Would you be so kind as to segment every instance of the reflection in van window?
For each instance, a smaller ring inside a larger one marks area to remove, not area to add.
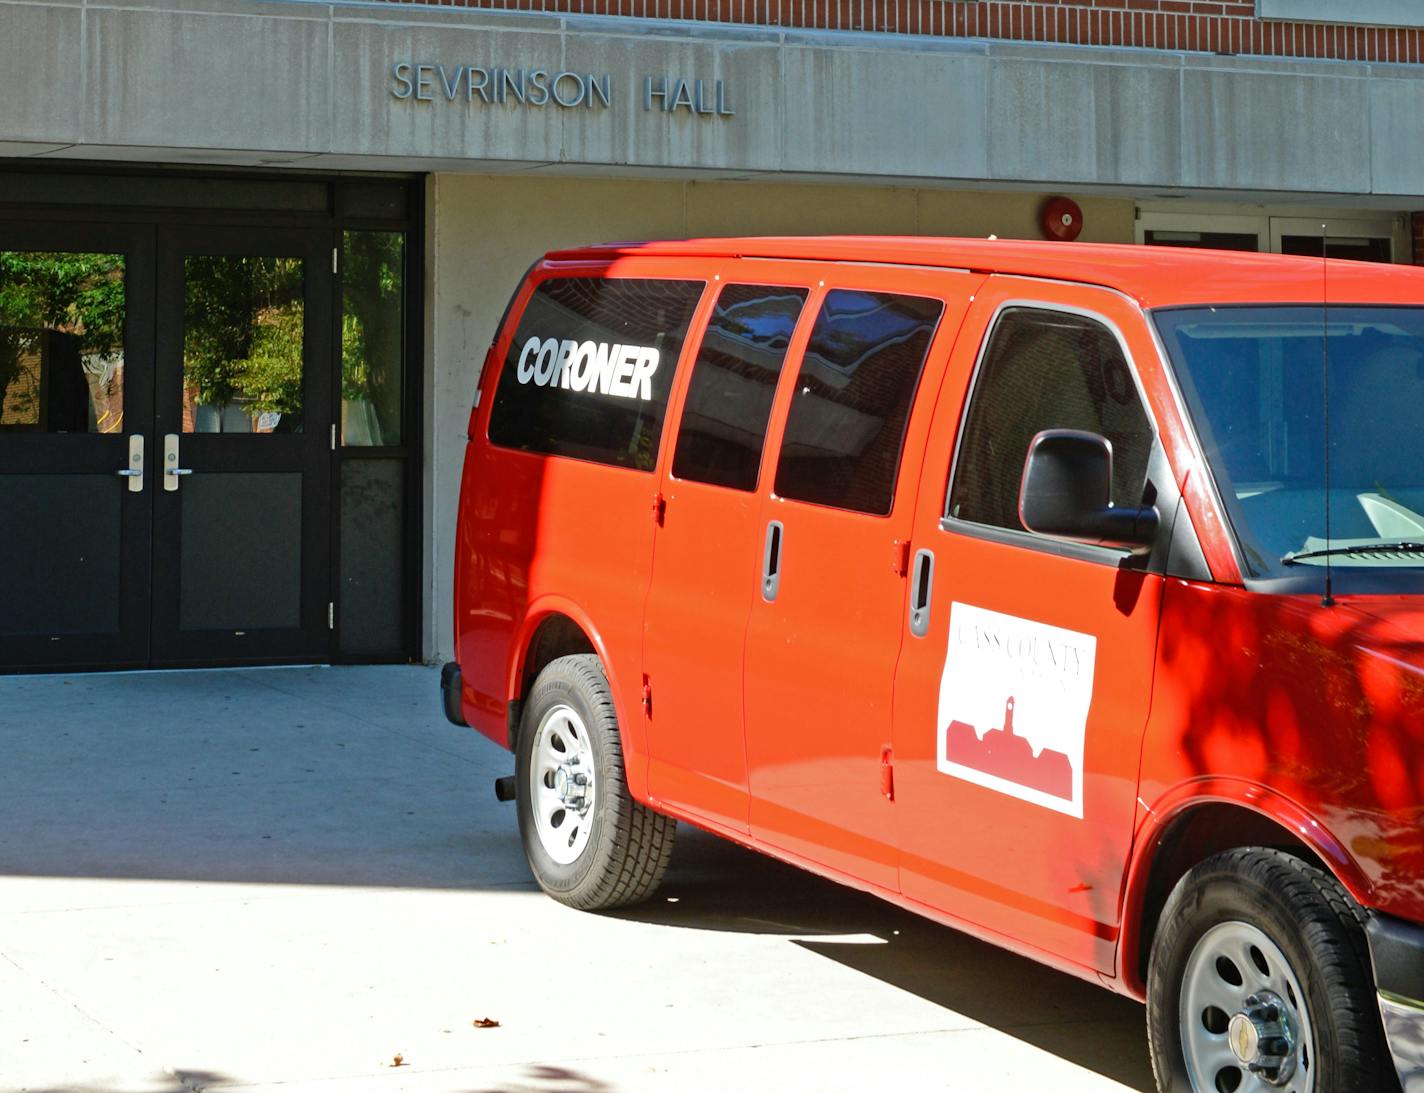
[[[1112,504],[1136,506],[1141,502],[1154,434],[1119,343],[1107,327],[1086,317],[1053,311],[1019,308],[1004,310],[994,328],[972,392],[948,507],[949,517],[1023,532],[1018,515],[1019,488],[1030,441],[1041,430],[1063,428],[1099,433],[1111,442],[1113,454]]]
[[[774,394],[790,341],[809,291],[804,288],[743,285],[728,285],[721,293],[703,339],[691,379],[679,429],[672,470],[674,477],[748,491],[755,489]]]
[[[908,417],[930,343],[944,306],[940,300],[851,290],[832,290],[826,296],[807,345],[788,416],[775,481],[775,491],[780,497],[879,515],[890,513]]]
[[[1424,434],[1418,426],[1424,398],[1424,307],[1330,306],[1327,316],[1318,305],[1172,309],[1154,315],[1236,534],[1249,576],[1284,577],[1294,565],[1324,565],[1326,548],[1351,551],[1328,556],[1337,568],[1385,571],[1424,565],[1424,557],[1414,550],[1380,550],[1383,545],[1424,541]],[[1329,493],[1326,488],[1325,366],[1329,360]],[[1328,500],[1331,520],[1327,542],[1325,512]]]
[[[499,446],[648,470],[655,465],[667,399],[689,322],[703,290],[703,281],[598,278],[556,278],[539,283],[522,316],[501,371],[490,420],[489,440]]]

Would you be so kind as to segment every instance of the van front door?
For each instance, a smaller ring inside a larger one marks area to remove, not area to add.
[[[883,787],[884,751],[890,744],[892,687],[905,599],[901,549],[910,532],[919,462],[943,363],[978,277],[966,274],[885,268],[865,270],[835,269],[836,280],[810,301],[814,319],[804,351],[784,378],[769,447],[779,455],[763,487],[756,578],[744,653],[746,737],[753,836],[827,868],[893,890],[898,886],[894,819]]]
[[[1118,928],[1120,890],[1132,834],[1141,736],[1148,712],[1162,584],[1150,557],[1050,540],[1027,532],[1018,520],[1017,492],[1030,440],[1043,428],[1074,428],[1105,435],[1114,446],[1113,504],[1138,506],[1161,476],[1155,435],[1130,362],[1153,352],[1139,313],[1106,291],[994,277],[979,292],[952,362],[926,452],[913,538],[921,614],[903,618],[904,640],[895,686],[895,786],[904,894],[1087,968],[1111,972]],[[973,374],[968,413],[957,411]]]

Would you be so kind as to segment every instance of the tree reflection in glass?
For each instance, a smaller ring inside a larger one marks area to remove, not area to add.
[[[267,433],[303,431],[303,263],[301,258],[191,255],[185,258],[185,289],[183,411],[183,432]]]
[[[402,443],[401,417],[404,334],[404,234],[396,232],[348,231],[343,236],[342,384],[342,439],[347,446],[396,446]]]
[[[118,433],[123,429],[125,294],[124,255],[76,252],[36,252],[0,251],[0,428],[6,431]]]

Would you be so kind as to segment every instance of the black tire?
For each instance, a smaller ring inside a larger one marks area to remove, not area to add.
[[[672,853],[676,822],[634,801],[627,788],[616,713],[604,671],[596,654],[579,654],[554,659],[539,673],[525,703],[516,745],[516,802],[521,839],[533,876],[547,894],[566,905],[585,910],[603,910],[639,903],[650,897],[662,879]],[[555,861],[543,846],[534,814],[533,790],[534,752],[540,725],[562,705],[575,712],[586,730],[595,773],[593,799],[584,818],[589,825],[584,846],[572,862]]]
[[[1217,1093],[1215,1084],[1195,1089],[1190,1078],[1179,1020],[1188,962],[1199,941],[1214,927],[1237,922],[1258,929],[1278,948],[1304,991],[1304,1008],[1313,1029],[1314,1056],[1305,1055],[1295,1079],[1281,1086],[1283,1091],[1304,1087],[1306,1073],[1314,1075],[1313,1093],[1382,1093],[1400,1088],[1383,1037],[1360,908],[1328,873],[1280,850],[1244,847],[1219,854],[1192,868],[1175,887],[1163,909],[1149,959],[1147,983],[1147,1022],[1153,1071],[1162,1093]]]

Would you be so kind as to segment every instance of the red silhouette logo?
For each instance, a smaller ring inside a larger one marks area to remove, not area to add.
[[[991,729],[980,739],[974,726],[956,719],[947,727],[946,758],[953,763],[1066,800],[1073,799],[1073,768],[1068,756],[1061,752],[1045,748],[1036,758],[1027,740],[1013,732],[1013,716],[1015,700],[1012,696],[1007,699],[1002,729]]]

